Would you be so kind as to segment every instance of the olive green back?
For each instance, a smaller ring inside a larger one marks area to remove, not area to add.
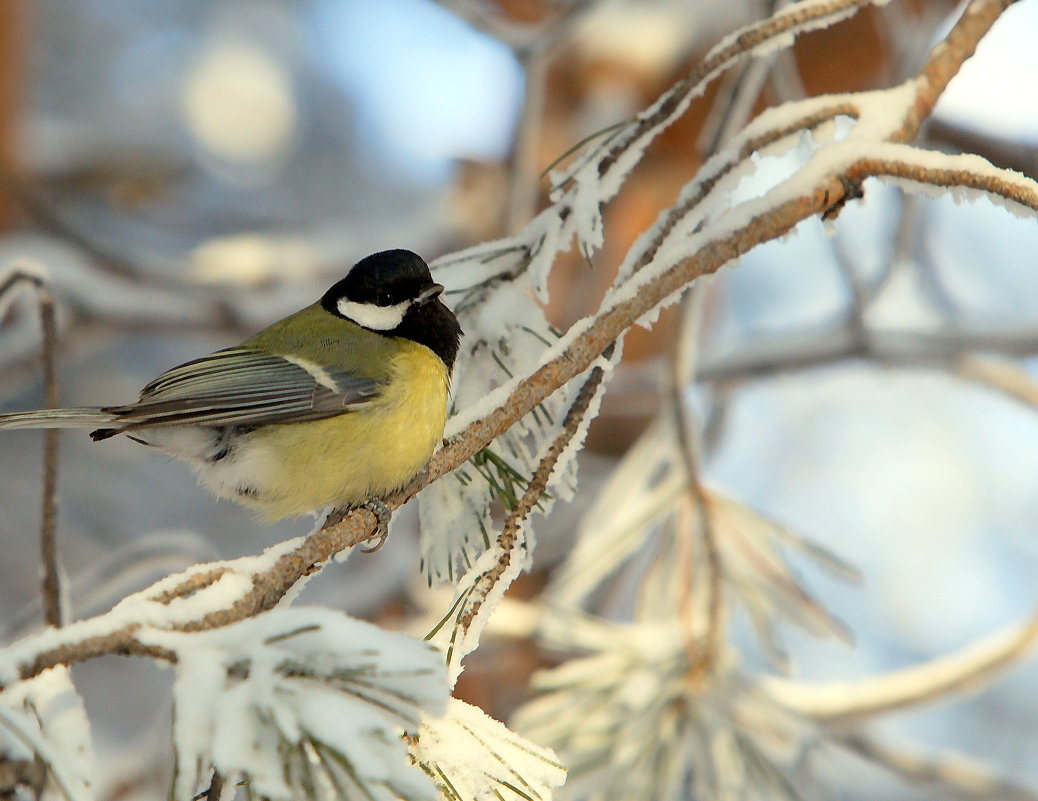
[[[388,377],[391,359],[399,352],[399,343],[392,337],[369,331],[349,321],[331,314],[319,304],[315,303],[275,323],[242,343],[242,347],[253,348],[278,355],[292,355],[326,367],[345,370],[360,377],[383,379]]]

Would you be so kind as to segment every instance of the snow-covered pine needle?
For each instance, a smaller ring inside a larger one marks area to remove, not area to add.
[[[440,653],[422,641],[349,618],[333,610],[298,607],[273,611],[212,632],[149,632],[149,640],[176,653],[174,745],[177,769],[172,798],[189,801],[213,767],[222,775],[240,774],[255,797],[275,800],[342,797],[340,790],[374,801],[405,798],[433,801],[436,788],[408,762],[402,734],[416,732],[422,717],[442,715],[447,695],[446,677]]]
[[[0,761],[21,760],[35,760],[45,769],[47,779],[66,801],[89,801],[95,797],[93,786],[94,759],[90,726],[82,699],[73,685],[67,667],[57,667],[32,679],[20,682],[0,692]],[[13,798],[22,798],[15,788],[7,788],[14,792]]]
[[[424,720],[417,736],[411,743],[410,754],[415,761],[436,783],[444,801],[550,801],[554,790],[565,782],[566,771],[553,752],[521,737],[477,708],[453,698],[448,701],[446,716]]]
[[[622,625],[574,617],[553,628],[549,644],[562,649],[584,648],[588,653],[535,676],[534,685],[542,694],[519,710],[514,720],[518,731],[553,748],[569,770],[566,795],[592,801],[675,801],[691,797],[707,799],[792,799],[798,797],[787,773],[811,739],[813,730],[771,700],[752,679],[736,668],[733,652],[726,652],[718,663],[704,673],[686,648],[680,622]]]
[[[445,652],[451,684],[460,676],[462,659],[477,647],[480,635],[508,587],[528,564],[532,548],[532,537],[528,518],[540,501],[558,467],[572,461],[586,434],[589,421],[597,411],[604,379],[611,364],[606,360],[615,357],[620,348],[610,347],[603,355],[603,363],[591,369],[561,423],[559,435],[543,452],[523,495],[510,512],[493,546],[485,552],[459,583],[450,610],[427,637]]]
[[[659,421],[650,427],[625,457],[582,521],[576,543],[548,590],[549,601],[562,608],[586,604],[595,589],[622,571],[628,571],[628,586],[636,586],[634,604],[640,620],[664,619],[675,614],[688,590],[687,553],[682,557],[675,528],[682,521],[687,485],[686,471],[669,421]],[[739,602],[750,616],[766,653],[780,666],[785,663],[776,628],[780,621],[790,622],[818,635],[850,638],[842,624],[803,588],[782,550],[794,549],[843,580],[856,580],[858,572],[831,553],[728,496],[706,486],[706,502],[720,556],[725,606]]]
[[[527,480],[536,467],[538,455],[557,437],[568,403],[568,393],[565,387],[546,399],[495,441],[492,451],[485,456],[495,463],[485,472],[479,455],[464,470],[459,482],[438,482],[419,495],[422,567],[430,584],[456,580],[459,565],[471,566],[496,538],[500,529],[492,514],[499,503],[506,509],[516,501],[515,484],[510,489],[508,475]],[[490,391],[535,368],[545,349],[558,339],[538,304],[519,287],[506,282],[487,287],[472,287],[468,304],[461,304],[455,309],[466,335],[455,372],[453,406],[468,411],[481,408]],[[575,489],[575,463],[568,463],[566,470],[553,474],[550,494],[569,498]]]

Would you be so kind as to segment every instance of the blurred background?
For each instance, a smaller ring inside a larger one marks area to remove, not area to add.
[[[129,402],[146,381],[172,365],[234,342],[318,297],[354,261],[375,250],[403,246],[433,257],[516,231],[547,201],[544,170],[584,137],[631,116],[655,99],[722,35],[770,12],[768,3],[691,0],[277,0],[5,0],[0,7],[0,266],[31,258],[51,270],[59,302],[61,398],[65,406]],[[812,220],[790,240],[760,248],[711,284],[700,363],[702,382],[688,399],[704,424],[706,478],[859,566],[865,581],[850,587],[802,568],[804,581],[855,634],[855,647],[787,633],[797,675],[810,679],[859,677],[950,651],[1028,612],[1038,567],[1038,417],[1033,409],[940,369],[952,350],[995,352],[1034,373],[1038,343],[1038,229],[991,203],[912,198],[869,183],[864,202],[846,207],[831,238]],[[729,132],[717,121],[804,95],[890,86],[914,74],[956,9],[944,2],[918,2],[863,12],[842,25],[806,36],[743,98],[747,75],[721,79],[652,149],[606,213],[607,243],[590,268],[580,255],[556,266],[549,317],[562,328],[595,309],[625,251]],[[76,617],[102,611],[124,594],[196,561],[245,554],[309,529],[307,520],[266,527],[232,504],[212,501],[184,469],[126,440],[93,445],[81,431],[62,434],[59,532]],[[1038,72],[1038,4],[1011,8],[950,88],[926,132],[927,146],[978,151],[999,165],[1038,175],[1038,106],[1029,79]],[[106,798],[163,796],[168,768],[167,676],[143,663],[111,659],[76,669],[94,719]],[[961,750],[1038,785],[1038,670],[1029,663],[977,696],[888,717],[876,728],[886,736]],[[574,520],[608,470],[658,411],[675,321],[666,313],[653,331],[635,331],[591,435],[577,502],[538,526],[545,565],[565,552]],[[9,639],[39,624],[37,531],[41,436],[34,431],[0,435],[0,627]],[[305,597],[386,622],[405,616],[418,581],[413,510],[403,510],[385,550],[330,567]],[[0,306],[0,409],[41,406],[38,332],[32,296]],[[520,697],[532,654],[490,644],[473,657],[463,691],[501,718]],[[832,770],[842,798],[925,797],[933,788],[908,789],[888,773],[849,757]],[[739,191],[756,192],[785,168],[776,158]],[[918,331],[940,340],[939,354],[913,348]]]

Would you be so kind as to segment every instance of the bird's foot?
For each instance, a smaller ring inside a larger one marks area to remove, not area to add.
[[[368,509],[375,517],[377,522],[376,529],[372,538],[377,535],[378,539],[375,545],[361,550],[366,553],[372,553],[379,550],[384,544],[388,536],[391,517],[392,512],[388,506],[380,500],[376,499],[371,499],[362,504],[360,508]]]

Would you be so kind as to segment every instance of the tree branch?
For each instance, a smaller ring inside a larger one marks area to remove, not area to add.
[[[45,621],[49,626],[60,626],[63,622],[59,560],[56,543],[58,455],[59,431],[54,428],[43,431],[43,475],[41,495],[40,545],[42,568],[41,590]],[[27,284],[35,290],[41,329],[43,375],[46,407],[57,408],[60,404],[56,367],[57,336],[54,298],[48,273],[40,264],[24,262],[13,265],[0,282],[0,299],[20,285]]]
[[[689,237],[684,257],[672,255],[673,264],[650,258],[620,290],[609,295],[599,314],[576,325],[547,352],[543,363],[532,373],[493,392],[498,405],[492,412],[468,424],[460,433],[435,454],[424,472],[407,486],[385,500],[392,509],[400,506],[432,482],[459,466],[507,430],[560,387],[587,369],[630,327],[681,292],[692,280],[713,273],[760,244],[786,235],[804,219],[829,212],[851,193],[850,186],[873,174],[888,174],[900,167],[873,158],[848,156],[845,164],[821,172],[811,185],[786,181],[766,196],[719,217],[710,229]],[[175,626],[183,630],[202,630],[228,625],[272,608],[304,577],[338,553],[371,537],[377,521],[371,511],[338,510],[329,516],[322,528],[298,543],[288,543],[271,565],[248,575],[249,588],[228,605]],[[895,141],[914,135],[920,123],[919,109],[931,109],[937,96],[1006,4],[998,0],[977,0],[967,10],[944,42],[935,48],[924,70],[912,84],[915,98],[911,113],[892,136]],[[26,656],[17,673],[24,679],[51,666],[113,652],[172,658],[136,640],[134,625],[77,644],[34,651],[24,641]],[[915,174],[924,181],[932,177],[955,184],[956,175]],[[843,0],[826,5],[849,9],[859,4]],[[738,40],[743,51],[757,40]],[[647,118],[672,101],[663,100]]]
[[[810,684],[773,677],[763,679],[764,685],[776,700],[799,714],[831,725],[852,723],[881,713],[918,706],[955,693],[967,692],[984,686],[993,674],[1007,669],[1032,653],[1038,643],[1038,610],[1030,618],[967,646],[955,653],[914,666],[853,682],[831,682]]]
[[[1038,801],[1038,792],[1009,779],[996,774],[982,764],[958,754],[945,754],[938,757],[926,757],[899,746],[891,746],[877,738],[859,732],[836,736],[836,742],[863,758],[871,761],[915,784],[937,785],[939,789],[986,801],[997,798],[1001,801]]]

